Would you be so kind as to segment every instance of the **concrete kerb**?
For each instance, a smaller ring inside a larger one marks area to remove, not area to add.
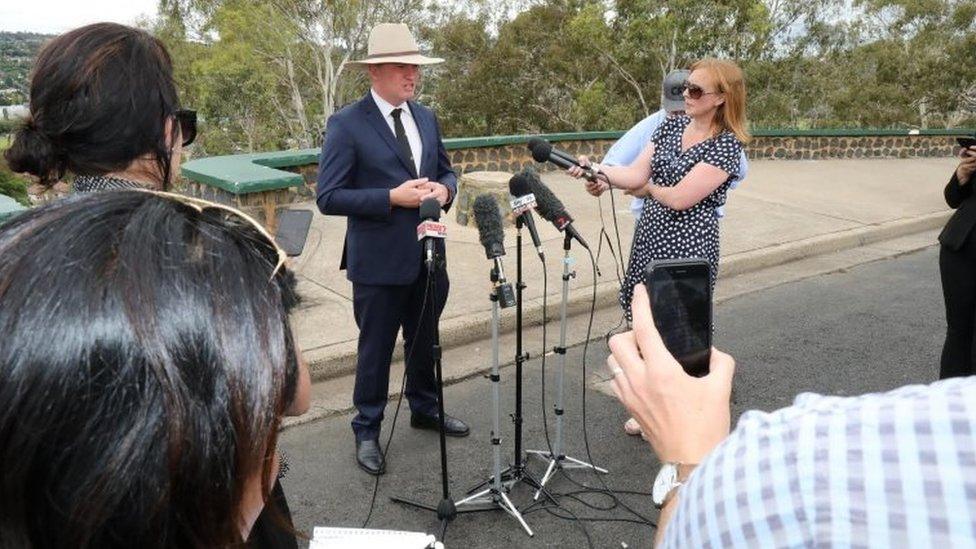
[[[720,260],[720,278],[726,278],[804,258],[856,247],[909,235],[942,227],[954,211],[943,211],[851,229],[736,254]]]
[[[938,228],[944,224],[953,212],[943,211],[828,234],[736,254],[721,259],[720,277],[727,278],[805,258],[852,248]],[[352,340],[320,348],[303,351],[314,381],[321,381],[351,374],[356,370],[357,342]],[[480,313],[445,319],[440,324],[440,336],[442,345],[445,349],[464,345],[487,338],[490,325],[490,310]],[[587,283],[586,287],[573,289],[569,295],[568,316],[588,314],[594,289]],[[597,283],[596,293],[596,310],[617,306],[618,285],[616,278]],[[526,327],[539,326],[542,320],[543,301],[540,297],[525,302],[523,309],[523,322]],[[505,334],[515,330],[515,310],[509,309],[502,311],[500,333]],[[548,306],[549,321],[556,319],[558,314],[558,296],[550,295]],[[396,345],[393,361],[402,360],[402,345]]]

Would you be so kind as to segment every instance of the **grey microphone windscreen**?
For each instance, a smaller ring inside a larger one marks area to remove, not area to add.
[[[420,206],[419,211],[420,218],[423,220],[439,220],[441,212],[441,204],[434,198],[428,198],[423,200]]]
[[[509,191],[512,196],[519,197],[532,193],[531,189],[527,181],[526,181],[524,173],[517,173],[509,180]]]
[[[552,151],[552,145],[546,140],[539,138],[531,138],[528,143],[528,147],[534,160],[537,162],[545,162],[549,160],[550,154]]]
[[[541,180],[534,170],[526,169],[523,173],[536,200],[536,209],[540,216],[549,221],[556,224],[558,219],[560,224],[572,221],[563,204]],[[565,218],[569,218],[567,222]]]
[[[491,195],[484,194],[477,196],[472,206],[472,210],[479,235],[479,240],[484,247],[488,260],[505,255],[502,217],[496,200]]]

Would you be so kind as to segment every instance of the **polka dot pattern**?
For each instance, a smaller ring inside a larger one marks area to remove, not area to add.
[[[699,258],[707,260],[710,265],[710,280],[713,288],[718,271],[719,249],[719,230],[716,209],[724,204],[729,186],[738,171],[742,145],[731,132],[726,131],[682,151],[681,142],[683,132],[690,122],[689,116],[668,118],[650,138],[656,147],[652,162],[652,182],[661,186],[675,186],[698,164],[703,162],[715,166],[729,174],[728,178],[714,191],[694,206],[684,211],[673,210],[652,199],[648,199],[635,229],[635,235],[628,269],[619,298],[627,319],[631,320],[630,306],[635,285],[643,282],[645,267],[653,260]]]

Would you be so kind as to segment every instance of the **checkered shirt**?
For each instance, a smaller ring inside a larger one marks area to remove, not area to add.
[[[916,548],[935,547],[941,549],[976,548],[976,377],[950,379],[926,386],[908,386],[886,393],[848,398],[800,394],[793,406],[770,413],[751,411],[743,414],[734,432],[698,466],[680,492],[679,505],[665,531],[665,548],[787,547]]]

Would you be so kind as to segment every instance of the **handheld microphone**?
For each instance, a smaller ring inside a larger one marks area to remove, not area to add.
[[[541,217],[551,222],[559,231],[564,232],[579,242],[585,249],[589,249],[588,244],[572,224],[574,220],[568,213],[563,204],[541,180],[536,173],[527,170],[526,178],[537,202],[536,209]]]
[[[576,159],[572,157],[569,153],[556,149],[546,140],[539,138],[531,138],[528,143],[528,147],[532,154],[534,160],[541,163],[550,162],[562,168],[567,169],[575,166],[584,170],[584,177],[591,181],[595,181],[597,177],[597,172],[593,171],[591,167],[581,166]]]
[[[419,210],[421,221],[417,228],[417,240],[425,240],[425,261],[429,269],[433,268],[434,254],[434,239],[438,238],[442,239],[446,238],[446,226],[438,221],[440,217],[441,209],[440,203],[434,198],[428,198],[422,201]]]
[[[532,193],[524,173],[519,173],[510,178],[509,185],[510,194],[514,197],[511,202],[513,213],[520,222],[528,228],[531,237],[534,245],[540,258],[544,261],[544,253],[538,233],[535,226],[531,211],[536,205],[535,199]]]
[[[483,194],[476,197],[472,206],[472,210],[479,233],[479,239],[485,250],[487,258],[494,261],[494,268],[492,274],[492,280],[495,284],[495,296],[502,308],[512,307],[517,303],[511,284],[506,281],[501,257],[505,255],[504,240],[504,234],[502,224],[502,217],[495,199],[489,195]]]

